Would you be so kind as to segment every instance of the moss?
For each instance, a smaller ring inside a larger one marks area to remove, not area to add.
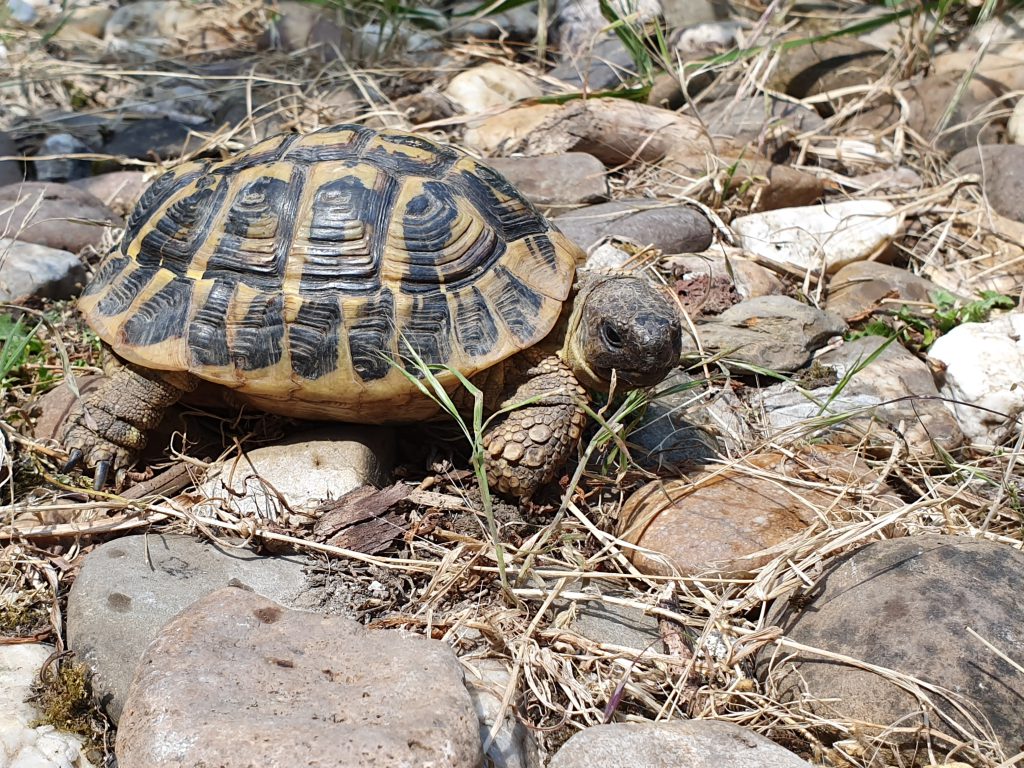
[[[96,726],[99,716],[93,702],[89,680],[90,672],[88,666],[66,657],[44,667],[36,691],[36,704],[43,717],[34,725],[49,724],[61,730],[78,734],[91,741],[96,735]]]
[[[0,610],[0,634],[12,637],[27,637],[34,636],[49,627],[49,615],[46,605],[26,603],[22,605],[3,606],[3,610]]]

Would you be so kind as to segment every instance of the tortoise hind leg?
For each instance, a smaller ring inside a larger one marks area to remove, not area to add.
[[[500,408],[511,407],[526,401],[531,402],[510,412],[485,433],[483,443],[488,480],[491,486],[503,494],[529,498],[540,486],[556,477],[578,445],[585,423],[586,415],[582,405],[586,400],[586,394],[569,368],[557,356],[548,356],[530,366],[524,373],[526,377],[501,404]]]
[[[65,422],[61,442],[70,455],[64,471],[69,471],[82,462],[89,468],[95,468],[94,485],[97,490],[103,486],[111,469],[119,476],[135,459],[147,442],[147,432],[158,425],[166,409],[179,400],[184,393],[195,388],[196,380],[188,374],[153,371],[123,362],[110,354],[105,361],[106,376],[97,387],[79,399]]]

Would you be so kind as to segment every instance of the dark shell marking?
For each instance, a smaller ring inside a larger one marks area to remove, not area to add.
[[[205,378],[245,389],[250,381],[264,381],[267,394],[342,374],[365,387],[388,377],[394,362],[418,357],[429,364],[457,364],[470,374],[540,339],[553,325],[571,283],[577,253],[504,178],[456,150],[410,135],[375,131],[358,126],[335,126],[306,136],[275,136],[222,163],[190,163],[161,176],[146,192],[129,221],[121,249],[104,260],[80,305],[101,336],[132,360],[155,367],[190,369]]]

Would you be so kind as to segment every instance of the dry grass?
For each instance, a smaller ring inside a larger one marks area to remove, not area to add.
[[[518,708],[544,746],[553,750],[579,728],[609,721],[708,716],[750,726],[820,764],[836,766],[903,765],[865,724],[831,718],[800,704],[786,703],[753,677],[755,655],[806,650],[769,625],[766,611],[773,599],[802,594],[831,558],[871,541],[932,533],[994,541],[1021,549],[1018,444],[987,455],[968,453],[942,461],[897,445],[889,456],[866,458],[880,480],[898,491],[899,504],[881,514],[866,511],[864,488],[812,481],[805,487],[831,494],[833,504],[807,501],[817,520],[803,534],[772,550],[770,560],[746,579],[656,577],[638,573],[627,556],[635,547],[611,534],[622,502],[646,478],[635,470],[602,477],[581,467],[559,500],[513,512],[501,543],[511,591],[502,591],[489,527],[464,522],[480,516],[479,491],[458,471],[459,456],[405,466],[416,489],[406,510],[409,532],[384,556],[362,554],[313,540],[311,519],[284,510],[256,519],[206,505],[197,515],[194,494],[178,492],[199,480],[208,466],[178,440],[170,458],[181,470],[168,494],[137,499],[89,491],[59,472],[60,450],[30,437],[31,409],[39,393],[37,368],[65,369],[56,350],[62,344],[77,371],[98,365],[95,345],[67,307],[46,307],[57,322],[41,332],[52,350],[20,368],[5,389],[0,427],[6,440],[0,484],[0,643],[42,638],[62,648],[64,599],[82,554],[98,543],[129,533],[179,531],[276,552],[284,547],[306,553],[336,578],[362,586],[386,578],[402,599],[363,610],[361,616],[370,626],[402,626],[451,642],[470,665],[479,657],[501,658],[513,676],[504,701]],[[358,67],[341,61],[321,62],[307,52],[254,54],[246,34],[266,22],[258,7],[235,1],[224,6],[238,31],[234,74],[209,74],[202,57],[168,54],[157,62],[96,64],[62,58],[60,37],[44,41],[37,31],[14,30],[5,39],[9,67],[0,86],[0,128],[10,130],[26,154],[67,112],[91,116],[101,123],[161,110],[170,83],[194,85],[212,99],[233,92],[247,107],[241,120],[203,135],[198,153],[230,153],[269,129],[305,131],[344,120],[413,128],[397,106],[404,80],[423,75],[385,60]],[[925,190],[885,192],[909,223],[898,254],[913,270],[932,275],[951,267],[961,289],[997,286],[1003,293],[1020,293],[1024,245],[994,225],[973,179],[944,177],[939,156],[904,120],[876,136],[845,132],[851,117],[884,99],[901,99],[893,84],[927,62],[919,57],[928,26],[908,19],[886,75],[870,86],[808,98],[805,105],[828,99],[838,104],[823,130],[789,137],[792,165],[824,174],[829,184],[851,197],[880,195],[852,178],[855,172],[910,167],[925,181]],[[1001,753],[984,728],[950,693],[892,670],[873,670],[927,704],[934,727],[921,741],[922,755],[947,753],[970,765],[1007,768],[1022,758]],[[575,605],[587,601],[638,609],[659,620],[668,653],[598,644],[567,629]],[[747,45],[768,45],[758,54],[717,65],[720,77],[735,79],[748,93],[764,86],[781,56],[769,44],[788,29],[771,17],[748,33]],[[797,450],[815,424],[731,446],[735,454],[721,469],[777,481],[798,496],[800,488],[744,461],[753,452]],[[503,43],[474,42],[455,48],[450,71],[469,66],[478,57],[530,63],[530,53]],[[744,212],[748,201],[719,196],[715,178],[681,184],[681,194],[700,195],[724,220]],[[641,193],[655,169],[634,165],[615,174],[612,188],[621,195]],[[221,459],[232,459],[267,431],[255,417],[243,425],[250,439],[225,443]],[[792,291],[818,301],[824,288],[818,276],[787,276]],[[459,139],[463,118],[433,120],[422,128]],[[964,653],[1000,652],[994,638],[964,637]],[[328,97],[340,88],[352,89],[363,101],[339,106]],[[127,164],[156,171],[182,158],[155,158]],[[239,435],[239,423],[223,422],[223,432]],[[1011,256],[993,259],[993,241]]]

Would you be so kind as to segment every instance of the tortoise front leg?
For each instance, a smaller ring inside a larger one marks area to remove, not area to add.
[[[62,442],[69,455],[64,471],[69,472],[82,462],[89,468],[95,468],[94,487],[98,490],[103,487],[112,468],[120,476],[146,445],[149,431],[159,424],[166,409],[179,400],[184,393],[195,388],[197,381],[190,374],[152,371],[122,361],[109,353],[104,361],[106,376],[96,387],[78,400],[64,424]]]
[[[570,369],[555,355],[541,359],[524,371],[525,378],[501,404],[501,408],[509,407],[538,398],[504,416],[484,434],[483,443],[488,480],[491,486],[502,493],[527,499],[542,485],[556,477],[578,445],[586,420],[586,414],[582,406],[587,402],[586,393]]]

